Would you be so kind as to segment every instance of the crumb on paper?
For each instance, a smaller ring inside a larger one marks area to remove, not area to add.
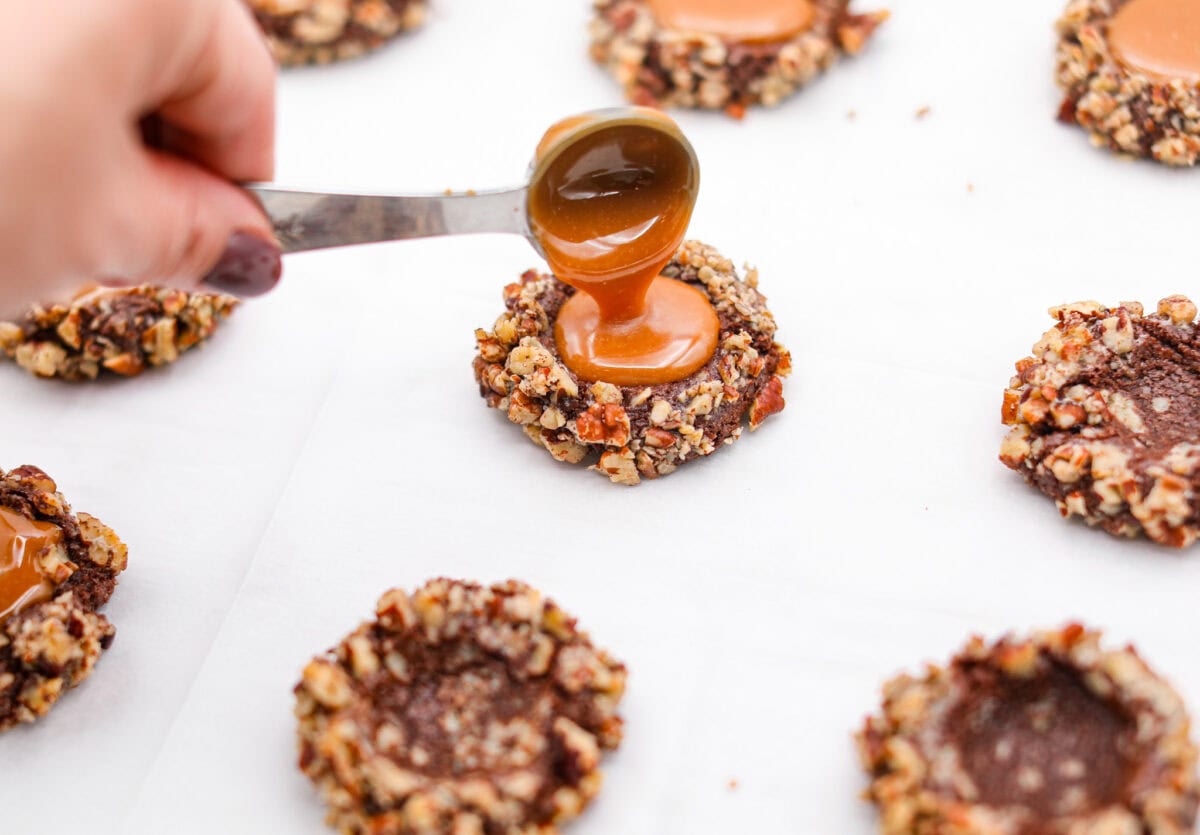
[[[931,111],[931,107],[925,104],[916,111],[915,115],[918,120],[923,120],[930,115]]]

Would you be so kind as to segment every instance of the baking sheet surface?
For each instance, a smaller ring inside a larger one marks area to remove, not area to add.
[[[1046,307],[1080,299],[1155,301],[1194,288],[1194,174],[1114,159],[1054,120],[1058,99],[1052,81],[1054,3],[980,4],[949,0],[892,0],[893,16],[867,50],[774,111],[752,111],[741,124],[715,114],[675,113],[699,151],[704,180],[691,234],[756,267],[795,361],[785,412],[716,457],[632,490],[551,460],[479,399],[470,375],[474,328],[495,320],[502,286],[538,262],[524,241],[494,237],[404,243],[291,257],[278,292],[245,306],[209,344],[173,367],[130,380],[78,387],[35,380],[5,365],[4,467],[36,463],[54,476],[73,505],[105,519],[130,545],[130,566],[107,610],[119,636],[91,679],[36,725],[0,736],[0,832],[34,833],[49,825],[98,833],[324,833],[321,805],[295,766],[291,689],[304,663],[368,617],[380,592],[443,575],[491,581],[515,576],[541,587],[630,668],[626,744],[606,762],[606,789],[571,831],[577,835],[687,835],[741,832],[865,835],[876,831],[850,738],[887,676],[949,655],[970,634],[1057,625],[1077,617],[1108,630],[1111,643],[1131,642],[1200,709],[1194,638],[1200,554],[1178,554],[1061,522],[1053,506],[998,463],[1000,396],[1013,367],[1050,323]],[[542,129],[565,114],[621,102],[615,84],[587,61],[583,0],[436,0],[427,26],[373,57],[340,66],[287,72],[281,82],[278,181],[298,185],[414,191],[496,187],[518,181]]]

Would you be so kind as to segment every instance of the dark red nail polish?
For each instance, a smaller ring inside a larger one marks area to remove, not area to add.
[[[278,283],[282,271],[281,250],[274,244],[251,233],[237,232],[230,237],[225,250],[217,264],[200,283],[208,289],[241,297],[259,296],[268,292]]]

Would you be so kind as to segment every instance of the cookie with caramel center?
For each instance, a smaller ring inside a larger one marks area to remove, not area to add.
[[[107,602],[127,561],[127,548],[105,524],[85,513],[74,513],[51,478],[35,467],[25,466],[6,472],[0,470],[0,731],[43,717],[65,692],[88,678],[103,651],[111,644],[116,630],[97,610]]]
[[[499,410],[558,461],[575,464],[586,462],[615,483],[632,485],[672,473],[684,464],[710,455],[740,439],[746,424],[753,431],[784,408],[783,380],[791,371],[790,353],[775,341],[776,323],[758,286],[757,271],[740,276],[732,263],[709,246],[693,241],[684,244],[661,275],[699,291],[714,306],[719,326],[716,351],[700,369],[682,380],[651,385],[625,385],[581,379],[562,359],[555,338],[556,317],[575,290],[552,276],[530,271],[504,290],[506,309],[491,330],[476,330],[478,352],[474,362],[475,377],[486,404]]]
[[[591,27],[591,56],[617,79],[631,102],[651,106],[720,109],[740,118],[749,105],[774,106],[822,74],[842,57],[860,53],[887,15],[887,11],[852,13],[849,0],[754,0],[745,4],[715,0],[597,0]]]
[[[1056,80],[1064,95],[1059,111],[1060,120],[1085,128],[1093,144],[1127,156],[1148,158],[1172,166],[1193,166],[1200,155],[1200,6],[1190,0],[1071,0],[1057,23],[1058,36]]]

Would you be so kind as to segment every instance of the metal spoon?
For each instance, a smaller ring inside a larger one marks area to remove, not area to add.
[[[368,195],[310,192],[283,188],[273,185],[252,184],[245,187],[257,197],[271,222],[283,254],[358,244],[457,234],[508,233],[524,236],[541,253],[540,247],[530,233],[526,210],[528,187],[474,193],[433,195]]]
[[[458,234],[501,233],[521,235],[544,257],[544,250],[531,229],[528,214],[529,189],[549,163],[565,149],[598,130],[615,125],[638,124],[658,130],[682,143],[691,155],[691,147],[674,122],[659,112],[645,108],[623,107],[598,110],[566,119],[551,128],[538,145],[525,186],[501,190],[433,195],[372,195],[329,193],[294,190],[270,184],[252,184],[245,187],[258,198],[272,223],[283,253],[289,253],[358,244]]]

